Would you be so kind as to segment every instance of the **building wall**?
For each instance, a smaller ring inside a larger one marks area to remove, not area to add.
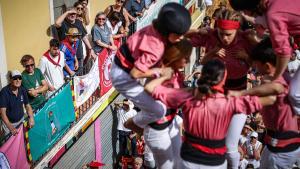
[[[38,66],[39,60],[42,55],[48,48],[48,43],[51,38],[49,34],[49,27],[51,23],[51,18],[50,3],[54,0],[0,0],[0,10],[1,14],[0,22],[2,19],[2,25],[0,24],[0,34],[3,28],[3,36],[0,36],[1,40],[0,47],[1,50],[0,55],[1,60],[0,61],[2,65],[0,72],[0,88],[6,84],[5,77],[7,70],[17,69],[21,71],[24,69],[19,62],[22,56],[26,54],[31,54],[35,59]],[[96,14],[100,11],[104,11],[107,6],[114,3],[114,0],[90,0],[89,4],[90,10],[90,15],[91,23],[88,27],[89,31],[94,23],[94,18]]]
[[[1,3],[0,4],[0,64],[1,62],[0,71],[0,89],[7,84],[6,74],[7,70],[6,57],[6,53],[4,39],[3,26],[2,22],[2,18]]]
[[[34,56],[38,63],[39,59],[43,53],[48,47],[48,43],[50,38],[47,34],[47,30],[50,25],[49,1],[45,0],[0,0],[1,6],[3,26],[6,54],[7,66],[8,70],[14,69],[23,70],[23,69],[19,62],[20,58],[25,54],[30,54]]]

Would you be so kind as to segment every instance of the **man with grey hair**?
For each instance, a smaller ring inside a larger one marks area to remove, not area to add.
[[[33,127],[34,123],[33,112],[29,102],[26,89],[24,89],[21,85],[22,81],[22,77],[20,72],[18,70],[14,70],[12,71],[11,71],[9,76],[10,82],[10,84],[9,84],[3,88],[0,92],[0,111],[3,125],[2,127],[5,133],[5,135],[9,133],[10,132],[14,135],[18,134],[17,133],[17,129],[16,128],[23,122],[24,118],[24,106],[29,117],[29,127]]]

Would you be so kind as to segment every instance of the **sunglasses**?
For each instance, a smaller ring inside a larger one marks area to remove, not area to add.
[[[22,76],[15,76],[11,78],[13,79],[11,80],[22,80]]]
[[[75,8],[78,10],[83,10],[83,8],[77,7],[79,8]]]
[[[98,20],[106,20],[106,18],[98,18]]]
[[[30,65],[25,65],[25,68],[34,67],[36,65],[34,64],[28,64]]]

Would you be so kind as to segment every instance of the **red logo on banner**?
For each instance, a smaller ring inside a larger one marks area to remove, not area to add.
[[[100,93],[101,97],[103,95],[111,89],[112,85],[112,83],[110,77],[110,71],[112,62],[112,58],[109,57],[111,57],[106,49],[105,49],[99,54],[98,58],[99,62],[99,66],[100,84]]]
[[[114,54],[109,54],[112,52],[108,52],[108,50],[107,49],[103,49],[103,51],[99,54],[98,58],[99,65],[98,63],[99,68],[100,82],[100,94],[101,96],[108,92],[111,88],[112,86],[112,84],[110,76],[110,72],[112,64],[112,60],[114,56]],[[119,48],[121,44],[121,40],[117,39],[115,39],[114,42],[115,45]]]

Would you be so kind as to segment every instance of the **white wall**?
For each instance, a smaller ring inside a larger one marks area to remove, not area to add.
[[[2,20],[1,9],[1,3],[0,5],[0,88],[3,88],[7,83],[7,79],[6,77],[7,73],[7,69],[6,54],[4,40],[4,36]]]

